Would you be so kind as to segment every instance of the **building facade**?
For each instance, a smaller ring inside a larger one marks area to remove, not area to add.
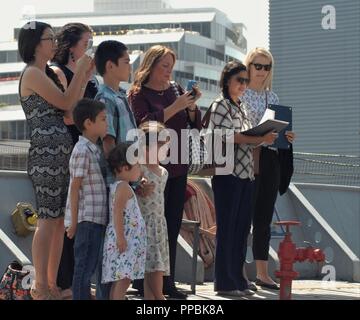
[[[224,64],[231,60],[243,60],[246,53],[246,40],[242,33],[243,25],[234,23],[222,12],[214,8],[194,9],[170,9],[167,2],[160,1],[127,1],[96,0],[94,13],[60,14],[39,15],[35,19],[49,23],[57,30],[68,22],[80,22],[91,26],[94,32],[93,37],[95,47],[105,40],[119,40],[128,46],[131,56],[132,76],[139,65],[145,51],[155,44],[161,44],[171,48],[177,53],[177,60],[173,74],[173,79],[185,87],[188,80],[193,79],[197,80],[203,93],[199,104],[202,109],[206,109],[219,92],[219,81]],[[0,106],[13,106],[6,109],[6,117],[0,117],[0,139],[8,139],[11,134],[9,130],[8,115],[12,110],[22,118],[11,121],[24,121],[25,117],[21,112],[18,99],[18,80],[20,73],[24,66],[17,51],[17,42],[0,43]],[[145,9],[135,11],[130,2],[137,8],[143,4]],[[14,28],[14,39],[18,38],[19,28]],[[123,88],[128,88],[131,83],[125,83]]]
[[[132,10],[136,11],[141,12],[145,10],[151,10],[166,9],[171,7],[168,0],[146,0],[148,1],[140,0],[123,0],[119,1],[113,0],[94,0],[94,11],[101,13],[128,11]]]

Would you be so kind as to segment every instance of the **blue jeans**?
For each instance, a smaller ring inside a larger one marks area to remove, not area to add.
[[[90,295],[91,277],[95,272],[98,262],[102,263],[99,259],[99,251],[102,255],[102,246],[105,226],[96,223],[84,221],[77,224],[77,228],[74,246],[74,252],[75,260],[74,273],[72,287],[74,300],[90,300]]]
[[[105,235],[106,228],[105,227],[101,241],[101,249],[99,253],[99,261],[96,274],[97,275],[96,282],[96,300],[109,300],[110,298],[110,292],[112,284],[111,282],[109,283],[101,283],[102,273],[102,268],[103,250]]]

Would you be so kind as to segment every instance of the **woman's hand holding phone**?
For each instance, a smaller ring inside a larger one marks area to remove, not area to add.
[[[196,107],[196,106],[195,102],[200,98],[202,94],[198,86],[197,87],[197,82],[194,80],[189,80],[187,86],[187,94],[191,96],[192,98],[191,104],[188,106],[188,110],[191,111],[195,111]]]

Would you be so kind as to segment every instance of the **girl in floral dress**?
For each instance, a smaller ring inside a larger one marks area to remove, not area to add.
[[[142,176],[150,183],[154,184],[154,190],[148,197],[142,197],[138,196],[139,205],[146,225],[147,241],[144,286],[144,296],[145,300],[165,300],[163,293],[163,276],[168,276],[170,273],[169,250],[168,234],[166,221],[164,213],[164,192],[168,176],[167,170],[158,163],[166,157],[168,149],[164,142],[159,141],[150,144],[151,139],[150,135],[154,134],[160,140],[159,135],[163,130],[165,134],[165,127],[161,123],[152,121],[142,123],[139,128],[145,135],[145,152],[146,164],[141,166]]]
[[[106,230],[104,244],[104,248],[102,270],[102,282],[107,283],[112,282],[110,297],[111,300],[124,300],[126,291],[132,280],[138,279],[142,279],[144,276],[146,252],[146,234],[145,223],[141,214],[135,194],[129,183],[138,180],[141,174],[139,164],[131,165],[126,158],[126,154],[129,144],[120,144],[113,149],[109,155],[108,161],[111,169],[116,177],[116,182],[110,186],[110,220]]]

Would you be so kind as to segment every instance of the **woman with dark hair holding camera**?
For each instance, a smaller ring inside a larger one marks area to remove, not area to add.
[[[89,42],[92,42],[92,29],[88,26],[81,23],[70,23],[63,26],[56,35],[57,43],[57,49],[51,63],[51,67],[57,75],[63,87],[67,88],[70,84],[74,76],[74,72],[76,69],[77,62],[85,53],[89,46]],[[71,289],[74,267],[74,238],[69,240],[65,231],[63,249],[57,279],[57,285],[63,290],[63,297],[71,296],[70,287]],[[96,78],[90,73],[91,78],[87,83],[85,87],[80,93],[79,100],[83,97],[94,99],[97,93],[97,85]],[[72,137],[75,146],[81,134],[73,122],[71,114],[65,114],[64,121]]]
[[[33,299],[61,299],[56,283],[57,273],[62,250],[64,230],[64,216],[69,180],[69,173],[68,166],[73,144],[70,134],[63,121],[64,113],[71,112],[79,97],[91,66],[91,58],[84,56],[78,60],[72,83],[65,91],[54,71],[47,64],[54,56],[56,49],[56,39],[52,27],[46,23],[32,21],[25,24],[19,31],[18,48],[20,56],[26,64],[19,81],[19,90],[20,102],[24,111],[30,131],[30,146],[28,158],[28,173],[33,185],[36,199],[38,218],[37,227],[33,238],[32,253],[36,279],[32,287],[31,292]]]
[[[81,23],[70,23],[63,26],[56,35],[57,45],[57,49],[51,64],[51,67],[55,72],[64,88],[67,88],[72,80],[78,59],[84,55],[90,43],[92,43],[92,29],[88,26]],[[97,93],[97,82],[95,76],[94,78],[91,73],[91,78],[82,92],[79,100],[83,97],[93,99]],[[65,118],[65,122],[72,136],[74,144],[78,141],[79,136],[81,134],[76,127],[73,122],[71,114],[66,114]]]
[[[236,296],[254,295],[254,291],[248,289],[248,284],[242,273],[246,255],[247,239],[251,223],[251,202],[253,189],[254,169],[252,150],[254,146],[264,142],[272,144],[277,134],[269,133],[261,137],[252,137],[240,134],[251,127],[246,111],[240,100],[249,82],[249,76],[246,66],[238,62],[228,62],[223,70],[220,82],[221,94],[211,105],[211,111],[209,129],[222,131],[222,138],[224,142],[233,144],[234,158],[234,168],[229,174],[215,175],[212,179],[212,186],[215,204],[217,229],[216,238],[215,273],[214,289],[219,295]]]

